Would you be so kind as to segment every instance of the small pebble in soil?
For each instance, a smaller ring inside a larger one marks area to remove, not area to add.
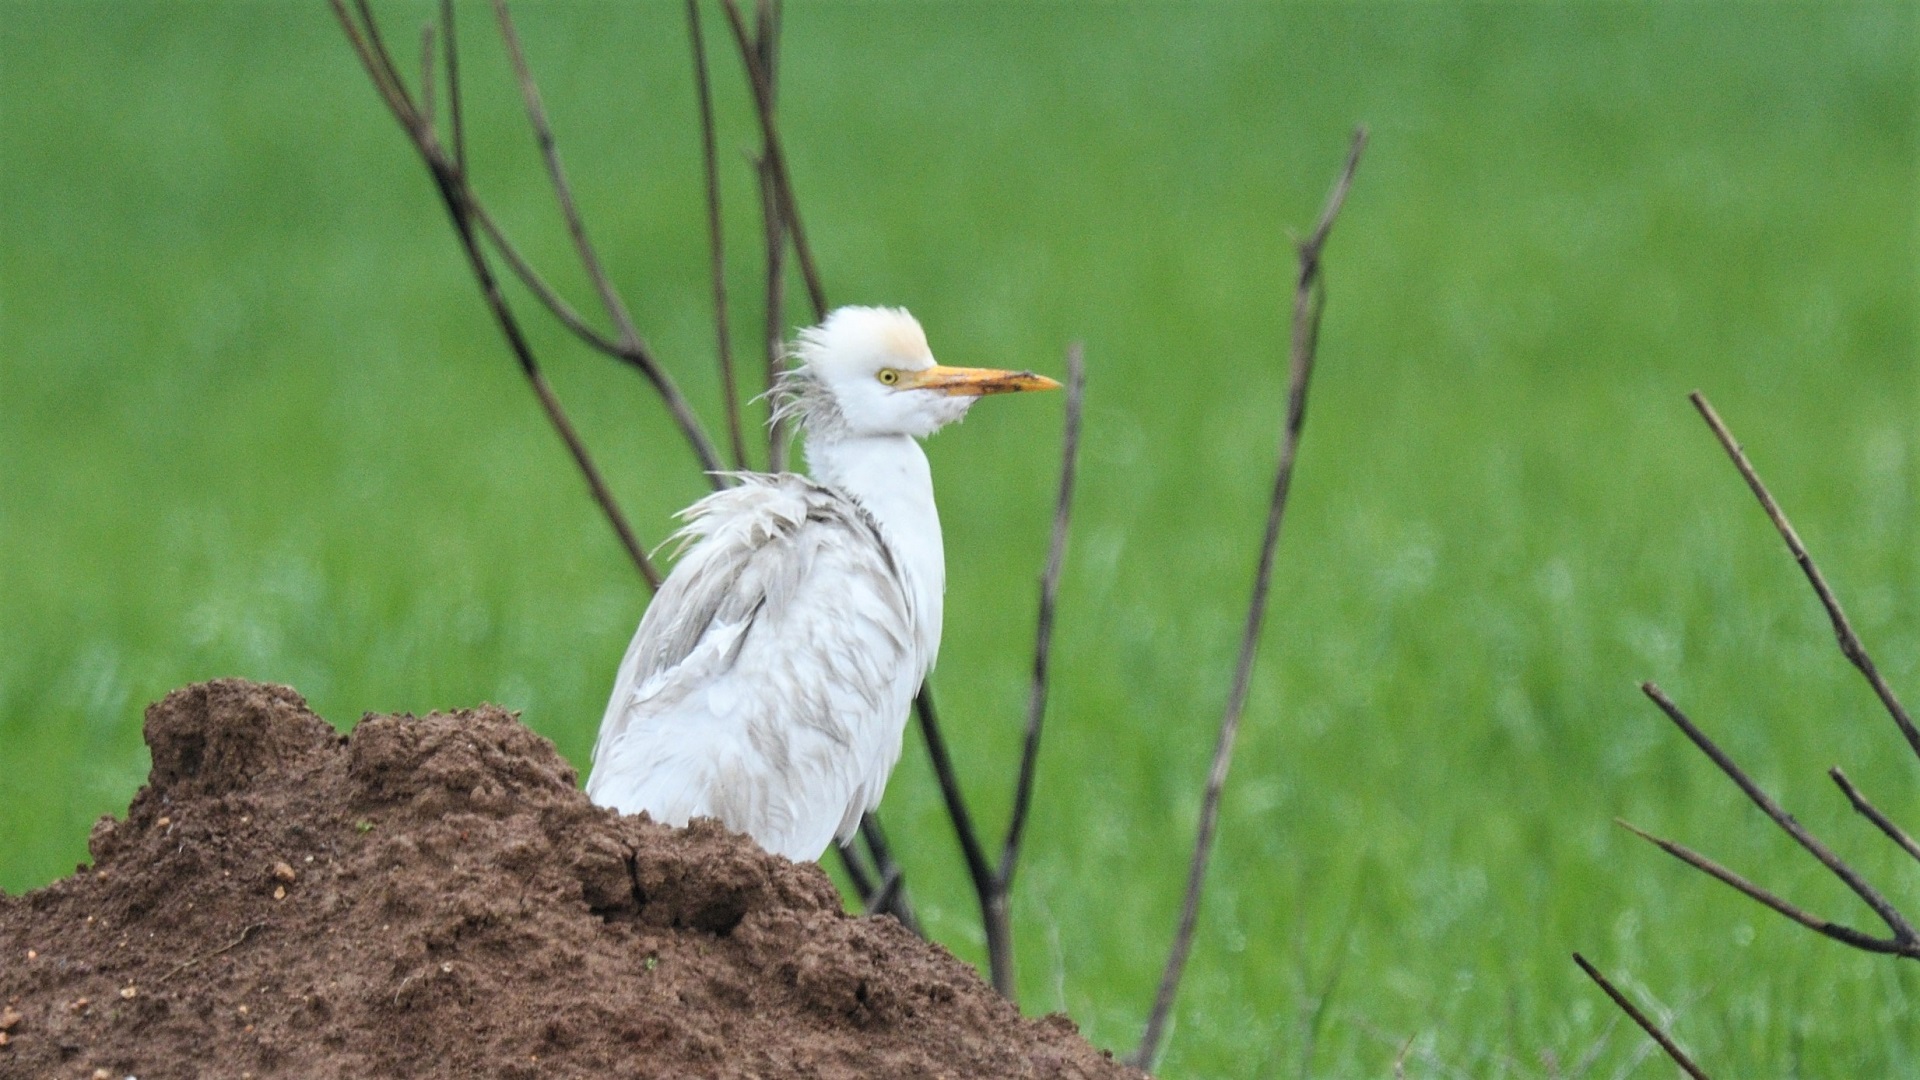
[[[122,999],[130,1000],[136,997],[138,993],[137,987],[133,985],[128,985],[120,990],[119,994]]]
[[[272,876],[280,882],[291,884],[297,879],[297,872],[287,862],[281,861],[275,863],[272,869]]]

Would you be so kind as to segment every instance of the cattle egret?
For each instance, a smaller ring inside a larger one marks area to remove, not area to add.
[[[792,365],[774,388],[775,415],[796,421],[812,476],[741,474],[737,485],[708,496],[682,512],[684,552],[646,612],[620,666],[598,737],[587,792],[594,803],[677,826],[707,815],[791,860],[817,860],[833,840],[850,838],[863,815],[877,806],[898,757],[908,710],[939,649],[945,579],[943,547],[928,462],[917,440],[962,417],[980,395],[1057,388],[1058,382],[1030,373],[936,365],[919,322],[902,309],[845,307],[799,334]]]

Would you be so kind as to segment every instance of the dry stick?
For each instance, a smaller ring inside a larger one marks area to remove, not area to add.
[[[378,26],[364,0],[358,2],[366,26],[356,25],[340,0],[328,0],[348,38],[375,85],[428,168],[451,219],[484,298],[523,373],[586,480],[591,493],[613,527],[621,543],[650,588],[657,588],[662,576],[636,538],[584,444],[547,381],[486,260],[474,228],[472,206],[463,174],[439,146],[430,124],[405,91],[378,34]],[[458,99],[458,85],[450,85],[450,98]]]
[[[631,345],[639,340],[638,332],[624,303],[612,285],[589,239],[558,154],[557,141],[505,0],[493,0],[493,7],[501,36],[516,76],[526,111],[563,218],[580,259],[623,343]]]
[[[993,872],[985,856],[959,785],[939,722],[936,707],[929,690],[924,685],[915,702],[915,712],[927,745],[929,755],[950,818],[953,822],[966,866],[977,896],[984,898],[991,895],[993,884]]]
[[[1829,770],[1829,775],[1841,789],[1856,811],[1866,817],[1888,837],[1915,859],[1920,860],[1920,844],[1870,802],[1851,782],[1839,767],[1835,766]]]
[[[208,959],[224,954],[236,948],[247,940],[252,933],[265,927],[265,923],[255,923],[244,927],[236,938],[224,945],[183,962],[155,981],[156,985],[162,983]]]
[[[1017,1001],[1015,959],[1010,912],[1010,893],[1030,808],[1048,693],[1050,658],[1058,590],[1070,528],[1084,392],[1084,348],[1078,341],[1068,348],[1066,356],[1067,379],[1061,472],[1047,559],[1041,576],[1033,666],[1021,758],[1013,798],[1011,814],[990,894],[982,898],[983,922],[988,949],[990,974],[996,989],[1011,1001]]]
[[[743,470],[748,467],[739,396],[732,355],[725,274],[723,218],[718,170],[714,113],[710,79],[697,0],[686,0],[686,10],[700,122],[718,367],[721,377],[725,416],[735,467]]]
[[[1248,690],[1264,617],[1274,558],[1303,426],[1323,301],[1320,258],[1325,242],[1347,196],[1368,137],[1363,126],[1354,132],[1347,159],[1312,234],[1298,246],[1298,272],[1293,300],[1287,408],[1271,500],[1231,691],[1220,728],[1207,781],[1177,930],[1139,1046],[1129,1060],[1137,1067],[1148,1068],[1157,1056],[1190,950],[1219,812],[1219,804]]]
[[[612,354],[638,368],[654,386],[715,486],[725,486],[725,467],[718,452],[687,400],[640,336],[627,309],[605,271],[589,239],[558,154],[557,143],[505,1],[493,0],[497,23],[521,89],[524,104],[561,211],[581,263],[618,330],[621,349]]]
[[[1867,681],[1898,727],[1916,756],[1920,756],[1920,730],[1879,672],[1844,613],[1838,600],[1787,518],[1750,463],[1737,441],[1703,394],[1696,390],[1689,398],[1713,432],[1766,512],[1826,610],[1840,650]]]
[[[765,268],[765,326],[763,338],[766,386],[773,388],[784,365],[787,282],[786,253],[790,235],[778,178],[772,168],[773,140],[769,132],[777,132],[778,19],[766,0],[759,0],[756,6],[756,32],[749,55],[743,55],[743,61],[765,73],[766,89],[762,147],[753,162],[761,198]],[[769,424],[769,470],[777,473],[786,469],[790,443],[790,432],[785,419],[775,416]]]
[[[791,236],[816,319],[823,319],[827,310],[826,296],[802,223],[774,113],[774,94],[773,73],[757,52],[735,0],[721,0],[747,71],[766,148],[766,158],[773,171],[785,221]]]
[[[788,233],[775,180],[764,152],[755,162],[761,194],[766,275],[765,282],[766,302],[764,344],[766,382],[770,389],[775,385],[783,365],[786,299],[786,268],[785,257]],[[790,431],[785,419],[775,414],[769,424],[769,470],[779,472],[786,469],[790,442]]]
[[[495,249],[506,261],[515,274],[555,318],[587,345],[607,354],[624,359],[625,347],[592,326],[545,279],[519,251],[487,208],[474,196],[470,202],[474,219]]]
[[[448,111],[454,162],[457,171],[464,177],[466,170],[464,127],[461,99],[458,92],[459,80],[453,0],[441,0],[440,15],[446,73],[449,89]]]
[[[1892,945],[1920,951],[1920,935],[1893,905],[1844,861],[1815,837],[1768,795],[1679,709],[1654,683],[1642,683],[1642,690],[1682,732],[1774,822],[1845,884],[1882,919],[1893,932]]]
[[[905,890],[904,872],[893,856],[891,847],[878,817],[872,814],[863,815],[860,825],[861,836],[882,876],[880,885],[867,902],[868,909],[874,913],[891,914],[916,936],[925,936]]]
[[[1682,845],[1654,835],[1623,819],[1615,818],[1616,824],[1694,868],[1703,872],[1802,926],[1863,951],[1899,955],[1910,955],[1898,942],[1878,939],[1841,924],[1834,923],[1800,908],[1733,871]]]
[[[435,82],[433,68],[435,51],[434,26],[430,21],[422,26],[420,66],[420,111],[429,127],[437,123],[435,96]]]
[[[1652,1021],[1647,1017],[1604,976],[1580,954],[1576,952],[1572,955],[1575,962],[1617,1005],[1661,1047],[1670,1058],[1694,1080],[1709,1080],[1706,1074]]]

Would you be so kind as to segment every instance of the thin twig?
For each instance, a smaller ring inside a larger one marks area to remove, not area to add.
[[[437,120],[435,97],[435,82],[433,69],[435,53],[435,27],[431,21],[422,25],[420,67],[420,111],[430,128]]]
[[[1642,683],[1642,690],[1676,726],[1774,822],[1845,884],[1882,919],[1893,932],[1895,943],[1909,947],[1920,946],[1920,936],[1900,912],[1879,892],[1768,795],[1670,700],[1655,683]]]
[[[549,420],[566,445],[598,503],[639,572],[651,588],[657,588],[662,578],[627,522],[586,447],[545,378],[517,320],[507,304],[482,249],[474,224],[473,203],[462,172],[446,155],[412,99],[407,96],[381,40],[366,0],[357,0],[365,25],[357,25],[340,0],[329,1],[366,69],[431,174],[486,303]]]
[[[530,263],[506,234],[486,206],[475,198],[471,204],[473,218],[490,242],[522,282],[561,323],[587,345],[616,358],[629,359],[624,346],[591,325]]]
[[[558,204],[584,270],[595,287],[608,314],[616,326],[623,349],[614,354],[638,367],[654,386],[701,463],[702,470],[712,475],[726,471],[720,455],[688,402],[638,333],[628,310],[605,271],[589,239],[558,154],[557,143],[505,1],[492,0],[497,22],[520,86],[523,101]]]
[[[1616,824],[1675,857],[1804,927],[1840,942],[1870,952],[1898,955],[1913,955],[1897,941],[1879,939],[1841,924],[1834,923],[1799,907],[1716,862],[1682,845],[1651,834],[1624,820],[1616,818]]]
[[[915,711],[950,819],[953,823],[968,871],[977,895],[984,904],[992,894],[993,874],[980,844],[941,730],[935,705],[929,687],[923,686],[915,701]]]
[[[882,877],[878,889],[867,901],[867,910],[871,913],[891,914],[906,928],[917,936],[925,937],[905,888],[904,872],[893,855],[890,844],[877,814],[863,814],[860,825],[861,837]]]
[[[448,110],[454,164],[457,171],[464,177],[466,169],[464,126],[458,66],[454,9],[452,0],[441,0],[440,10],[441,28],[447,84]]]
[[[255,923],[244,927],[236,938],[224,945],[183,962],[155,981],[156,984],[163,983],[206,960],[226,953],[236,948],[247,940],[250,934],[265,927],[265,923]]]
[[[368,0],[356,0],[356,5],[365,23],[365,32],[378,68],[376,79],[384,77],[396,97],[403,103],[412,120],[411,130],[418,136],[432,131],[429,118],[423,116],[412,99],[385,43],[377,21],[373,15]]]
[[[736,469],[748,468],[739,395],[732,356],[725,271],[723,220],[711,84],[697,0],[686,0],[686,11],[700,124],[718,367],[721,378],[725,419]]]
[[[1002,884],[1010,884],[1015,870],[1029,810],[1037,757],[1048,694],[1051,645],[1059,584],[1071,522],[1072,497],[1075,485],[1085,382],[1083,347],[1078,341],[1068,348],[1066,358],[1067,381],[1061,470],[1047,560],[1040,581],[1035,651],[1028,703],[1026,730],[1011,816],[1001,856],[998,876]]]
[[[765,265],[765,318],[763,338],[766,385],[770,388],[776,384],[785,360],[786,287],[786,264],[787,226],[774,176],[764,153],[754,161],[761,194]],[[786,469],[791,440],[791,431],[785,418],[776,411],[771,417],[768,428],[769,470],[777,473]]]
[[[629,345],[639,340],[638,332],[622,299],[612,285],[588,236],[559,156],[557,141],[505,0],[493,0],[493,6],[500,33],[518,82],[524,105],[563,218],[580,260],[623,342]]]
[[[1731,432],[1702,393],[1695,391],[1689,398],[1718,439],[1774,525],[1826,611],[1841,652],[1866,680],[1900,730],[1913,752],[1920,757],[1920,730],[1878,670],[1843,611],[1839,601],[1782,510],[1760,478]]]
[[[869,897],[875,895],[878,888],[871,870],[867,866],[856,843],[849,841],[835,843],[835,850],[855,892],[865,908]]]
[[[1580,954],[1576,952],[1572,955],[1575,962],[1624,1012],[1654,1040],[1669,1057],[1694,1080],[1709,1080],[1706,1074],[1651,1020],[1647,1017],[1604,976]]]
[[[1247,695],[1265,613],[1272,569],[1304,421],[1322,308],[1321,253],[1349,191],[1368,138],[1365,127],[1355,130],[1347,159],[1312,233],[1297,248],[1299,270],[1293,299],[1287,408],[1273,490],[1232,686],[1208,774],[1179,923],[1140,1044],[1129,1060],[1138,1067],[1149,1068],[1158,1054],[1192,942],[1218,818],[1220,798],[1231,761],[1235,737]]]
[[[988,906],[992,914],[984,926],[988,946],[990,975],[996,988],[1010,1000],[1017,1000],[1015,959],[1008,901],[1029,814],[1048,693],[1051,648],[1058,590],[1070,528],[1084,392],[1084,349],[1078,341],[1068,348],[1066,356],[1067,377],[1061,472],[1047,559],[1041,576],[1035,646],[1025,731],[1010,818],[992,886],[997,903]]]
[[[1853,785],[1840,767],[1836,766],[1829,770],[1829,775],[1841,789],[1856,811],[1866,817],[1890,839],[1916,860],[1920,860],[1920,844],[1874,805]]]
[[[767,160],[772,169],[785,220],[817,320],[824,319],[827,311],[827,300],[798,209],[775,115],[773,72],[762,61],[735,0],[721,0],[747,72],[765,145]]]

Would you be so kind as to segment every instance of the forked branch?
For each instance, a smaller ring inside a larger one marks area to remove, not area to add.
[[[1231,690],[1221,723],[1207,780],[1179,921],[1140,1043],[1130,1060],[1137,1067],[1149,1068],[1158,1056],[1191,947],[1219,815],[1219,805],[1251,679],[1253,665],[1262,630],[1273,565],[1305,417],[1324,298],[1321,270],[1322,251],[1348,194],[1368,138],[1365,127],[1355,130],[1345,165],[1335,183],[1315,228],[1297,247],[1298,270],[1293,298],[1287,403],[1272,494]]]
[[[497,22],[521,90],[524,104],[556,198],[582,266],[597,291],[619,334],[619,349],[609,353],[635,366],[646,376],[669,409],[700,462],[703,471],[712,477],[725,471],[719,454],[683,394],[638,334],[627,307],[612,284],[589,239],[559,157],[557,142],[505,1],[492,0]]]
[[[379,32],[379,27],[366,0],[357,0],[358,21],[341,0],[328,0],[365,71],[426,166],[448,212],[483,297],[509,347],[553,427],[567,447],[595,499],[649,588],[658,588],[662,576],[634,534],[593,459],[548,382],[489,265],[476,230],[475,202],[461,162],[447,154],[435,133],[434,118],[408,93]],[[457,53],[449,5],[441,7],[450,115],[460,116]]]
[[[1863,951],[1920,959],[1920,932],[1885,896],[1774,801],[1654,684],[1645,682],[1641,689],[1681,731],[1775,823],[1861,899],[1887,926],[1891,936],[1880,938],[1815,915],[1682,845],[1653,836],[1624,822],[1620,824],[1685,862],[1804,927]],[[1920,736],[1902,704],[1879,673],[1821,571],[1729,429],[1702,393],[1688,395],[1772,522],[1827,613],[1841,652],[1868,682],[1912,748],[1920,754]],[[1837,766],[1828,773],[1855,809],[1910,855],[1920,860],[1920,845],[1860,792]]]
[[[1690,718],[1654,684],[1642,683],[1642,690],[1682,732],[1780,828],[1820,862],[1875,912],[1894,934],[1884,951],[1920,950],[1920,941],[1911,925],[1891,903],[1849,865],[1788,813],[1692,722]]]
[[[767,36],[777,32],[777,14],[762,1],[759,40],[748,29],[736,0],[721,0],[748,76],[764,144],[763,159],[773,181],[772,188],[786,232],[790,234],[816,320],[824,319],[828,309],[826,295],[798,207],[775,112],[775,81],[771,50],[761,47],[777,39]]]

